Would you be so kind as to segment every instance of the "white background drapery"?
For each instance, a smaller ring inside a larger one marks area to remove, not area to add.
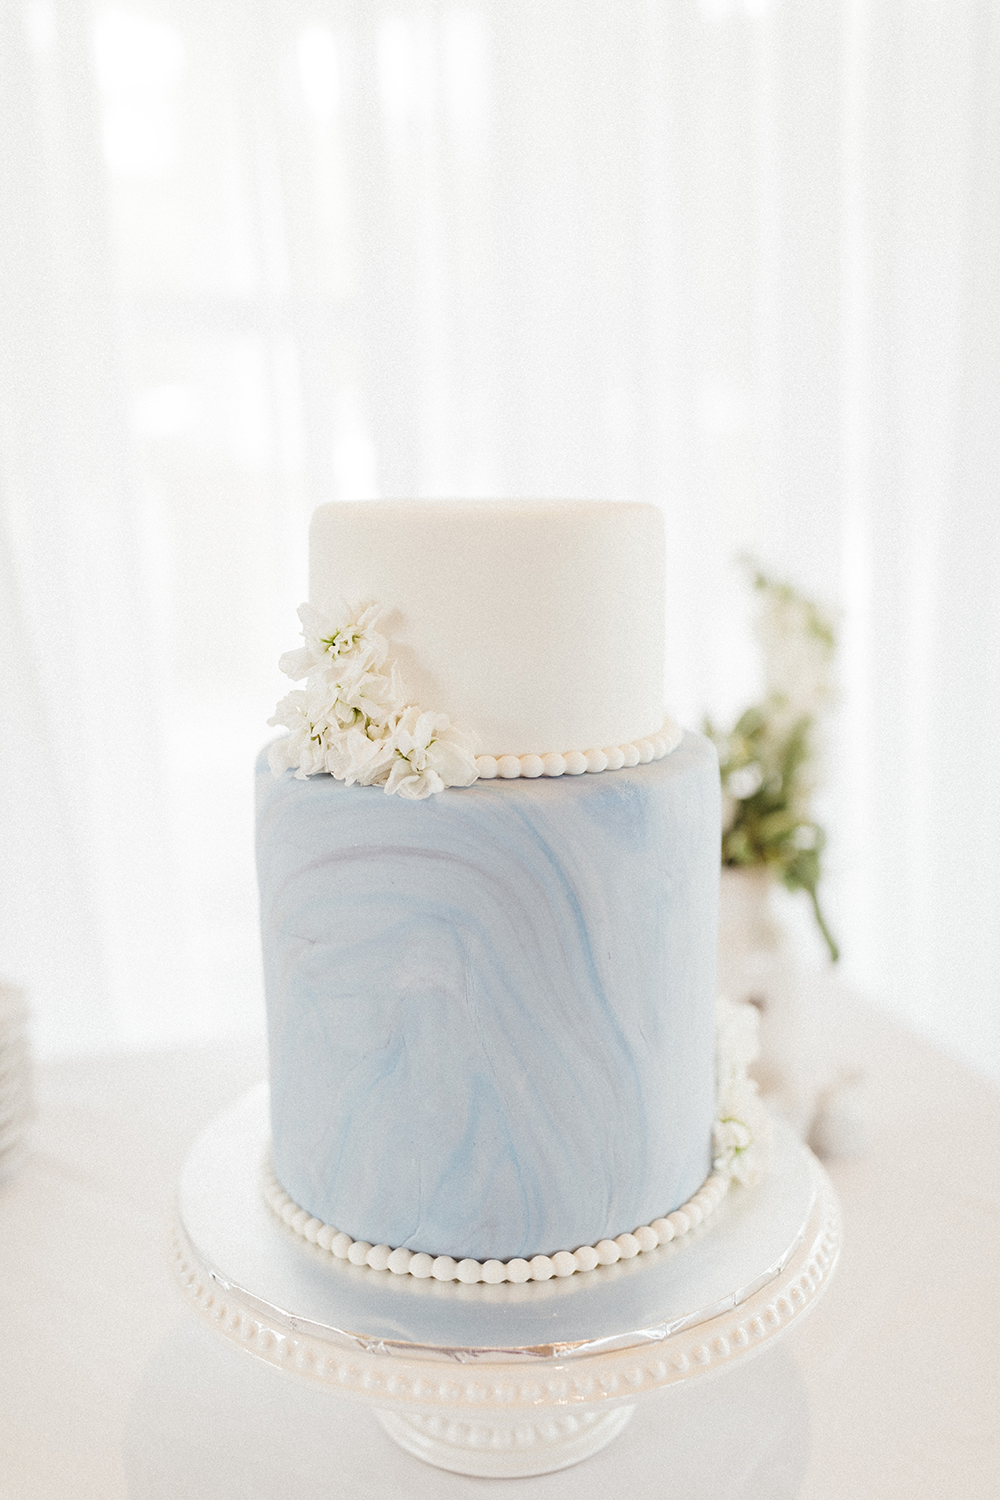
[[[826,894],[849,976],[920,1028],[1000,1077],[999,520],[1000,293],[994,268],[1000,213],[1000,16],[987,0],[622,0],[622,4],[315,0],[31,0],[0,11],[1,300],[0,305],[0,591],[3,627],[0,969],[29,985],[45,1052],[166,1043],[260,1024],[249,768],[283,684],[274,662],[295,640],[309,510],[326,499],[382,495],[613,496],[661,504],[668,531],[668,704],[686,722],[736,712],[758,687],[737,555],[746,551],[841,611],[840,704],[830,732],[822,813],[831,830]]]

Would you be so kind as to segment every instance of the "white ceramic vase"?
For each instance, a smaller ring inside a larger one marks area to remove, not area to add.
[[[808,1104],[803,1073],[802,1017],[803,993],[802,970],[791,934],[775,902],[776,884],[773,875],[764,867],[724,868],[721,873],[718,983],[720,993],[733,1000],[753,1003],[760,1013],[760,1055],[752,1070],[765,1094],[800,1130],[807,1125]]]

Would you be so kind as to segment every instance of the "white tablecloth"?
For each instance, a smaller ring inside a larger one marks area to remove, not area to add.
[[[286,1378],[225,1343],[184,1303],[168,1268],[166,1237],[176,1176],[193,1137],[210,1117],[263,1075],[263,1051],[249,1042],[174,1053],[76,1061],[42,1069],[34,1153],[15,1176],[0,1185],[0,1491],[3,1500],[233,1500],[481,1496],[490,1483],[524,1499],[684,1495],[687,1500],[916,1500],[1000,1496],[1000,1095],[988,1083],[878,1014],[840,995],[826,1013],[837,1047],[867,1068],[868,1149],[864,1157],[829,1168],[845,1209],[845,1246],[839,1272],[815,1312],[774,1349],[704,1385],[650,1396],[622,1437],[586,1464],[559,1474],[518,1481],[475,1481],[433,1470],[395,1448],[368,1410]]]

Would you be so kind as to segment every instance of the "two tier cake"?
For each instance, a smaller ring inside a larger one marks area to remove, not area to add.
[[[739,1117],[739,1060],[721,1081],[731,1094],[720,1114],[716,1050],[715,946],[719,856],[719,776],[714,750],[701,736],[678,731],[663,711],[664,539],[655,506],[595,503],[415,502],[333,503],[315,512],[310,536],[310,602],[300,610],[305,644],[282,664],[299,683],[274,718],[288,730],[258,763],[258,867],[270,1041],[273,1162],[266,1193],[283,1220],[328,1251],[376,1269],[474,1282],[566,1275],[654,1247],[700,1221],[724,1193],[732,1167],[753,1133]]]

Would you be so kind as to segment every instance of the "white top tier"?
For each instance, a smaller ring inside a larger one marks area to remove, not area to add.
[[[656,735],[664,722],[664,535],[660,512],[652,505],[603,502],[418,501],[333,502],[315,510],[310,531],[310,602],[320,609],[377,602],[386,608],[377,628],[389,638],[409,702],[444,713],[472,736],[476,755],[523,755],[598,749]]]

